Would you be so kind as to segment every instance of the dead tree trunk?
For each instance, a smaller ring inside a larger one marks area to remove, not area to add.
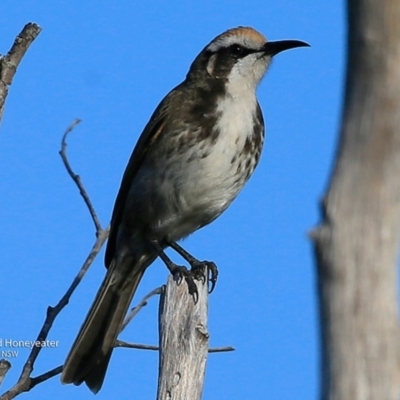
[[[346,89],[341,134],[336,164],[322,208],[323,220],[313,233],[317,263],[322,343],[322,400],[397,400],[399,396],[399,334],[397,298],[397,266],[400,226],[400,1],[348,0],[348,52]]]
[[[159,322],[160,338],[159,375],[157,400],[200,400],[203,388],[206,363],[208,353],[209,335],[207,329],[208,297],[208,284],[197,281],[199,295],[196,304],[188,291],[188,287],[184,281],[178,286],[171,275],[160,301],[160,313]]]

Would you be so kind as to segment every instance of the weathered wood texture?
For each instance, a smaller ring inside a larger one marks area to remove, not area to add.
[[[322,208],[323,220],[313,233],[318,267],[318,282],[322,343],[322,400],[399,400],[399,336],[397,294],[397,267],[400,226],[400,1],[348,0],[348,52],[346,88],[341,134],[336,163]]]
[[[1,121],[3,113],[5,101],[8,93],[8,88],[11,84],[17,69],[24,55],[35,38],[39,35],[41,29],[36,23],[28,23],[16,38],[13,45],[8,53],[3,58],[0,54],[0,121]]]
[[[159,378],[157,400],[200,400],[203,388],[206,362],[208,352],[209,336],[207,329],[208,297],[208,285],[196,280],[199,293],[199,299],[195,305],[192,296],[188,294],[188,287],[184,281],[178,286],[171,275],[160,302],[160,315],[159,319],[160,341]]]

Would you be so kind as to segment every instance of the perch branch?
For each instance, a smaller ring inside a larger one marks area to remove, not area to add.
[[[157,400],[170,398],[176,400],[200,400],[203,387],[206,362],[208,350],[209,336],[207,327],[208,291],[208,282],[196,281],[199,296],[196,304],[188,291],[188,287],[185,281],[178,285],[172,276],[169,276],[167,284],[160,298],[159,317],[160,350],[159,355],[159,372],[157,396]]]

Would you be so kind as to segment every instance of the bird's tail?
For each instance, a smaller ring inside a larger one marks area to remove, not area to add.
[[[92,392],[97,393],[101,388],[112,352],[114,344],[133,296],[147,266],[151,264],[155,257],[146,257],[146,261],[141,259],[140,266],[131,264],[132,260],[121,260],[121,262],[112,262],[109,269],[75,341],[65,361],[61,378],[61,383],[73,383],[77,385],[85,382]]]

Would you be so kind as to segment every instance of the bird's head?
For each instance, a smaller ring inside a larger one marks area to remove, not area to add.
[[[245,87],[254,90],[264,75],[270,63],[273,56],[283,51],[298,47],[309,46],[307,43],[296,40],[286,40],[269,42],[263,35],[252,28],[246,27],[238,27],[229,30],[221,34],[214,39],[201,51],[192,64],[188,75],[188,79],[210,79],[224,80],[231,85],[239,87]]]

